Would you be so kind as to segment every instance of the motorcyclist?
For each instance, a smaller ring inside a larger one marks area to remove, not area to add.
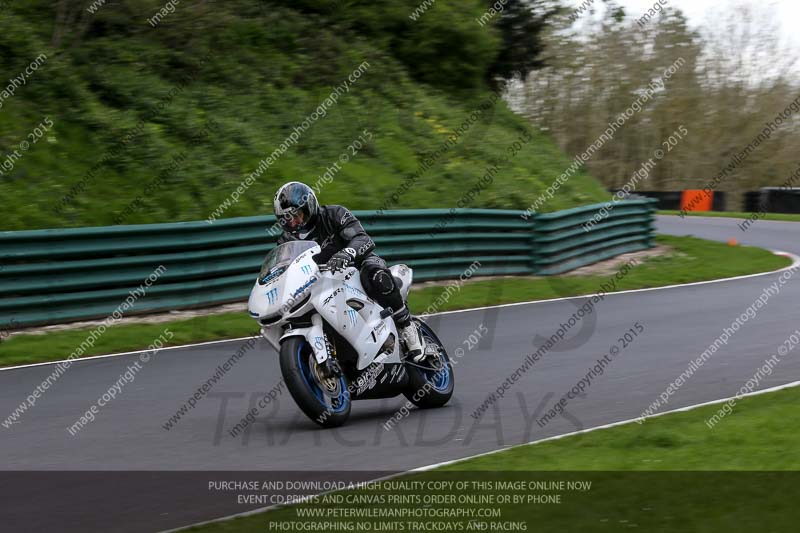
[[[301,182],[288,182],[279,188],[274,199],[274,210],[283,231],[277,242],[280,244],[295,240],[312,240],[321,246],[321,252],[313,257],[318,264],[325,264],[334,272],[341,270],[352,264],[359,269],[361,282],[368,296],[385,308],[390,308],[408,357],[419,363],[424,357],[424,341],[416,325],[411,319],[411,314],[384,260],[374,253],[375,244],[352,213],[344,207],[337,205],[320,205],[312,189]]]

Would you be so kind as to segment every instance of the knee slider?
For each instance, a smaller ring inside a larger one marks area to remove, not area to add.
[[[373,274],[372,278],[373,286],[381,295],[388,295],[395,289],[393,277],[387,270],[379,270]]]

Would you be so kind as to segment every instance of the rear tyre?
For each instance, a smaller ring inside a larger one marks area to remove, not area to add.
[[[302,411],[313,421],[322,427],[329,428],[341,426],[349,417],[351,406],[351,398],[347,386],[347,381],[343,374],[327,379],[322,378],[311,348],[304,337],[289,337],[281,344],[280,357],[281,371],[290,394]]]
[[[413,318],[425,340],[427,350],[430,354],[420,363],[406,361],[405,365],[409,378],[409,388],[404,394],[406,398],[419,408],[434,408],[443,406],[448,402],[454,391],[454,375],[452,365],[443,344],[429,326],[417,318]]]

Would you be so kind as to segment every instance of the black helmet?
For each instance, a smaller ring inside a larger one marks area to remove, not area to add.
[[[274,199],[274,209],[276,217],[285,231],[303,237],[307,235],[313,228],[319,208],[317,199],[312,189],[303,183],[297,182],[289,182],[279,188]]]

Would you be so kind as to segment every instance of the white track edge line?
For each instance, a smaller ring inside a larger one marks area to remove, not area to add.
[[[625,290],[606,293],[605,296],[619,295],[626,294],[662,290],[725,282],[758,277],[778,273],[795,268],[800,266],[800,256],[787,252],[773,250],[772,254],[788,257],[793,261],[792,264],[777,270],[753,274],[695,282],[683,284],[676,284],[664,286]],[[469,312],[494,308],[508,307],[570,300],[590,297],[597,293],[588,294],[524,302],[519,302],[472,308],[459,310],[445,311],[437,313],[433,313],[426,316],[431,316],[451,314]]]
[[[414,473],[429,471],[437,468],[491,455],[526,446],[530,446],[574,436],[634,423],[638,420],[644,420],[681,412],[687,412],[698,408],[725,402],[735,398],[742,398],[760,395],[800,386],[800,381],[794,381],[788,383],[743,394],[738,397],[734,396],[695,404],[658,413],[641,418],[636,418],[624,420],[553,436],[456,459],[415,468],[402,472],[367,481],[370,483],[379,482]],[[336,489],[305,497],[292,504],[278,504],[243,512],[160,532],[161,533],[173,533],[196,527],[223,522],[263,513],[272,510],[299,504],[323,495],[338,492],[343,489]],[[556,470],[547,472],[560,472]]]
[[[149,351],[145,349],[135,350],[136,351],[123,352],[100,355],[61,360],[19,365],[10,367],[1,367],[0,371],[4,371],[56,364],[67,362],[74,363],[112,357],[128,355],[139,354]],[[251,337],[245,337],[229,339],[223,339],[198,343],[163,347],[154,351],[158,353],[162,351],[216,344],[240,341],[255,338],[260,338],[260,336],[255,336]]]
[[[670,410],[643,417],[638,417],[615,422],[537,440],[490,451],[475,455],[453,460],[438,463],[410,470],[408,472],[421,472],[485,456],[491,455],[512,449],[558,440],[568,437],[589,433],[595,431],[634,423],[640,420],[644,421],[666,415],[691,411],[701,407],[723,403],[731,400],[760,395],[800,386],[800,381],[794,381],[785,384],[754,391],[737,396],[728,397],[704,402]]]
[[[793,261],[791,265],[777,270],[753,274],[682,284],[618,291],[608,293],[604,296],[620,295],[634,293],[687,287],[746,279],[779,273],[800,266],[800,256],[787,252],[772,250],[773,254],[788,257]],[[433,313],[423,316],[436,316],[485,310],[525,305],[532,305],[592,297],[594,293],[574,296],[494,305]],[[0,372],[39,366],[57,364],[69,361],[73,363],[98,359],[143,353],[148,350],[137,350],[133,351],[77,358],[20,365],[0,368]],[[260,337],[260,336],[244,337],[165,347],[156,351],[181,349],[221,343],[240,341]]]

